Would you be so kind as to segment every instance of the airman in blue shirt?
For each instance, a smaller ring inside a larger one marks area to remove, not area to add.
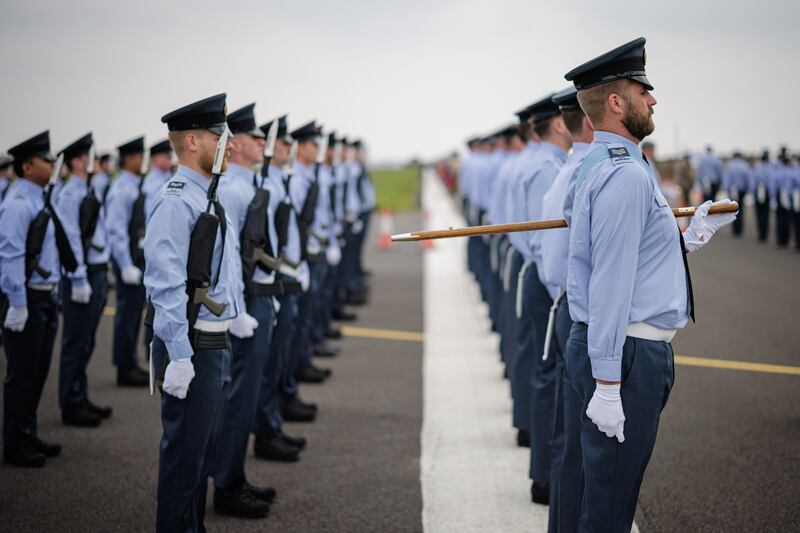
[[[769,227],[771,192],[770,182],[772,171],[773,163],[770,159],[769,152],[765,150],[762,154],[760,160],[755,163],[751,175],[751,181],[748,187],[749,192],[755,202],[756,213],[757,231],[759,242],[766,242],[768,237]]]
[[[164,185],[172,177],[172,156],[173,152],[169,140],[166,139],[151,146],[149,150],[150,155],[149,160],[149,171],[145,176],[142,183],[142,192],[145,198],[145,215],[149,214],[152,208],[155,196]]]
[[[203,531],[204,524],[207,478],[212,466],[208,451],[213,445],[213,434],[230,387],[231,353],[227,328],[240,313],[241,265],[235,248],[238,235],[215,194],[219,173],[226,171],[227,154],[231,147],[227,132],[225,94],[219,94],[188,105],[161,117],[170,130],[169,137],[180,163],[176,174],[157,195],[147,223],[160,231],[147,231],[144,240],[146,267],[144,277],[154,334],[151,352],[151,363],[161,388],[161,411],[163,432],[160,446],[156,522],[157,531]]]
[[[580,425],[585,486],[579,526],[587,530],[628,531],[632,525],[639,488],[656,435],[660,413],[669,395],[674,378],[672,349],[669,343],[676,330],[684,326],[693,310],[690,278],[684,254],[704,246],[719,227],[730,222],[735,215],[708,216],[710,201],[699,208],[683,236],[638,144],[654,130],[652,86],[645,75],[645,39],[640,37],[570,71],[565,77],[576,86],[579,102],[595,129],[594,140],[577,173],[571,206],[567,291],[571,317],[576,323],[571,329],[566,358],[567,371],[589,421]]]
[[[59,366],[59,405],[62,411],[62,420],[65,424],[82,427],[95,427],[112,414],[111,408],[96,405],[88,398],[88,365],[94,349],[96,331],[103,314],[107,293],[107,265],[109,258],[109,248],[103,207],[93,185],[93,168],[89,168],[93,138],[90,132],[62,150],[66,166],[72,174],[55,201],[78,265],[76,271],[66,275],[61,284],[61,301],[64,319]]]
[[[702,189],[704,197],[704,201],[710,200],[714,201],[723,181],[724,168],[721,159],[713,152],[713,148],[710,145],[706,147],[706,153],[699,157],[697,165],[697,180]]]
[[[729,198],[739,203],[739,205],[744,205],[744,200],[752,180],[751,173],[752,171],[748,162],[743,158],[741,153],[736,151],[726,165],[724,169],[723,188],[726,192]],[[737,217],[732,224],[733,232],[734,236],[740,236],[743,232],[744,211],[740,211]]]
[[[145,306],[145,290],[141,280],[144,267],[144,256],[142,247],[145,221],[144,195],[142,191],[142,169],[145,149],[143,137],[138,137],[119,146],[120,172],[109,188],[105,203],[105,217],[112,267],[116,280],[116,308],[112,346],[113,362],[117,369],[117,385],[124,386],[143,387],[148,385],[148,374],[139,367],[137,350],[142,312]]]
[[[17,176],[0,207],[0,285],[3,315],[3,342],[7,365],[4,385],[3,456],[7,464],[23,467],[42,467],[47,459],[59,455],[62,446],[45,442],[39,437],[36,414],[49,368],[58,325],[58,313],[55,294],[61,271],[53,217],[46,224],[37,248],[29,248],[28,238],[38,217],[46,208],[45,188],[53,171],[55,158],[51,155],[49,133],[45,131],[8,150],[14,159],[14,169]],[[53,207],[53,213],[58,219],[58,212]]]
[[[12,180],[13,174],[13,158],[4,155],[0,155],[0,203],[4,199]]]

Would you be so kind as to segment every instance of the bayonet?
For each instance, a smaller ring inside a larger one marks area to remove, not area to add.
[[[285,176],[289,177],[293,174],[295,161],[296,161],[298,146],[298,142],[295,140],[293,140],[289,155],[289,159],[284,171]]]
[[[270,162],[273,156],[279,128],[279,119],[274,119],[269,129],[265,145],[262,168],[261,169],[261,177],[265,179],[268,175]]]
[[[319,131],[321,136],[319,145],[319,149],[316,161],[317,165],[322,165],[324,162],[326,149],[327,151],[328,140],[327,136],[323,134],[322,130]]]

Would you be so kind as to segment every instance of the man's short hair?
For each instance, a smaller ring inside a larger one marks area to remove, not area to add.
[[[601,122],[605,117],[607,100],[609,95],[613,93],[623,94],[630,81],[626,79],[622,79],[606,83],[578,91],[577,98],[581,108],[593,124]]]
[[[583,120],[585,116],[582,110],[572,110],[568,111],[562,111],[562,118],[570,134],[577,135],[581,133],[583,129]]]
[[[168,137],[177,157],[181,157],[183,153],[184,148],[183,143],[186,135],[190,130],[182,130],[178,131],[168,131]]]
[[[552,120],[555,117],[550,117],[546,119],[541,121],[534,121],[533,128],[534,132],[541,138],[547,135],[550,131]]]

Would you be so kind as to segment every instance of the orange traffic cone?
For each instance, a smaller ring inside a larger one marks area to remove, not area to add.
[[[380,224],[379,247],[382,249],[387,249],[392,247],[393,245],[391,238],[393,231],[393,219],[389,208],[385,208],[381,211],[380,220]]]

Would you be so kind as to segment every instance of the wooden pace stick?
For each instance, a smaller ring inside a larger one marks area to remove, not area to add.
[[[395,242],[406,242],[461,237],[467,237],[516,232],[564,228],[568,226],[564,219],[549,220],[479,226],[422,231],[393,235],[390,239]],[[726,205],[712,206],[709,210],[709,215],[725,214],[738,212],[739,208],[737,202]],[[698,207],[672,208],[673,215],[677,218],[692,217]]]

